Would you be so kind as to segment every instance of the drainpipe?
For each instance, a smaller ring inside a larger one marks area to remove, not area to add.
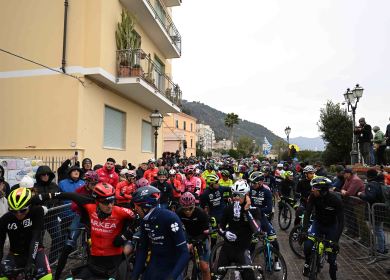
[[[66,47],[66,43],[67,25],[67,14],[68,4],[68,0],[65,0],[64,4],[65,8],[64,21],[64,25],[63,42],[63,50],[62,61],[62,65],[61,70],[64,72],[62,73],[66,73],[65,68],[66,59],[65,61]]]

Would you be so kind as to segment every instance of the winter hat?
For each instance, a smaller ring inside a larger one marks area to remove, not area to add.
[[[32,178],[28,176],[24,176],[22,180],[20,181],[19,186],[19,187],[24,188],[32,188],[34,184],[34,182]]]
[[[130,170],[126,169],[123,169],[120,171],[120,175],[124,175]]]
[[[361,117],[359,120],[359,122],[366,122],[364,117]]]
[[[369,178],[373,178],[378,176],[378,174],[376,170],[374,169],[370,169],[366,172],[366,176]]]
[[[335,171],[339,173],[341,173],[344,169],[345,168],[341,165],[337,165],[339,166],[336,166]]]
[[[319,162],[319,161],[315,163],[314,166],[314,167],[318,166],[319,167],[323,167],[323,166],[322,162]]]
[[[374,126],[373,129],[374,132],[376,132],[380,130],[379,126]]]

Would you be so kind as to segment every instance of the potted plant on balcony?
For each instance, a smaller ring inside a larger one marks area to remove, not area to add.
[[[132,66],[131,72],[131,76],[143,76],[144,73],[140,65],[138,64],[136,64]]]

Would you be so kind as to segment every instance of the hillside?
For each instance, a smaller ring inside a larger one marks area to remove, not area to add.
[[[298,137],[294,138],[290,138],[290,144],[295,144],[298,146],[300,150],[304,150],[307,149],[315,151],[317,147],[318,152],[319,151],[324,151],[325,149],[325,144],[321,137],[312,138],[302,137]],[[287,141],[287,139],[285,139],[283,140]]]
[[[183,99],[183,106],[184,110],[190,110],[192,116],[198,119],[198,123],[202,123],[202,120],[206,124],[211,126],[215,133],[215,136],[217,141],[221,140],[225,138],[230,140],[230,128],[224,126],[224,120],[226,117],[226,113],[217,110],[209,106],[199,102],[188,102]],[[264,137],[266,136],[270,143],[272,143],[276,140],[281,138],[272,133],[272,132],[263,126],[262,125],[251,122],[245,120],[241,120],[239,125],[234,125],[234,142],[237,142],[239,138],[243,136],[247,136],[251,138],[256,140],[257,145],[260,145],[264,143]]]

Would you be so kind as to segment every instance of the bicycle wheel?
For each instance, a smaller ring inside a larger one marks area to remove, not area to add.
[[[301,232],[302,226],[300,223],[299,225],[297,225],[290,231],[289,238],[289,244],[292,251],[296,256],[302,259],[306,259],[305,258],[303,251],[303,242],[302,245],[299,245],[298,238],[299,233]]]
[[[283,257],[278,250],[269,245],[269,252],[267,247],[268,246],[264,245],[255,250],[255,251],[251,257],[253,265],[260,266],[263,268],[263,279],[279,279],[277,280],[283,279],[283,280],[287,279],[287,266],[285,261]],[[278,257],[278,261],[281,267],[281,271],[275,271],[275,257]]]
[[[217,271],[219,254],[224,243],[225,242],[218,242],[213,248],[210,254],[209,265],[210,273],[212,277],[215,276]]]
[[[278,222],[281,230],[285,230],[284,231],[288,229],[291,223],[292,219],[292,213],[290,207],[289,208],[286,204],[286,202],[283,207],[279,210],[278,217]]]
[[[317,278],[317,268],[318,256],[317,252],[313,252],[312,254],[314,254],[311,259],[310,265],[309,269],[310,269],[309,279],[312,280],[316,280]]]
[[[187,277],[192,280],[193,279],[197,280],[196,279],[196,263],[194,259],[192,254],[191,253],[190,258],[183,272],[183,278]],[[195,275],[195,279],[194,277]]]
[[[128,257],[129,266],[132,273],[133,271],[133,270],[135,266],[136,259],[136,255],[137,254],[133,253]]]

